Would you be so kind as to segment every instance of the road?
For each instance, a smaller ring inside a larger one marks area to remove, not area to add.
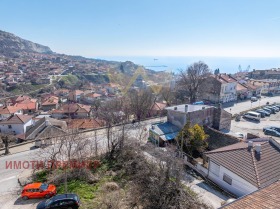
[[[235,114],[239,114],[241,112],[248,110],[252,108],[258,107],[266,104],[267,102],[272,103],[276,102],[280,102],[280,96],[275,96],[273,97],[263,97],[259,100],[256,102],[251,103],[251,101],[250,100],[243,102],[236,103],[229,107],[223,108],[227,111],[234,115]]]

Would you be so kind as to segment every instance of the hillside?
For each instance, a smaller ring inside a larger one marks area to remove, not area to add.
[[[19,57],[23,52],[32,53],[53,53],[51,49],[49,47],[45,46],[26,40],[14,35],[14,34],[3,31],[0,30],[0,55],[3,55],[9,57]]]

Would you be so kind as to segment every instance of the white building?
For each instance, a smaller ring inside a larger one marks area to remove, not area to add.
[[[34,121],[32,120],[32,116],[26,115],[20,115],[16,114],[0,122],[0,129],[1,133],[14,134],[16,135],[25,133],[27,129],[27,127],[33,125]]]
[[[248,194],[266,186],[280,179],[280,145],[272,139],[263,139],[253,139],[253,141],[246,142],[242,142],[207,152],[205,154],[208,159],[208,173],[207,177],[222,188],[239,197]]]
[[[12,106],[4,106],[0,107],[0,120],[2,120],[6,119],[15,114],[19,114],[21,115],[23,114],[23,110],[20,108]]]

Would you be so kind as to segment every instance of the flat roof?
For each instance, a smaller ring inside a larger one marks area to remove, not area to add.
[[[182,104],[184,105],[178,105],[165,108],[166,110],[170,110],[181,112],[186,112],[185,109],[186,111],[186,105],[187,105],[188,109],[187,107],[187,112],[192,112],[197,111],[204,109],[212,108],[214,106],[204,105],[197,105],[187,104]],[[176,110],[173,108],[176,108],[177,106],[177,109]]]

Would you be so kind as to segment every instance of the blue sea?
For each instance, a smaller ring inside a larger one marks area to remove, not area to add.
[[[213,71],[219,67],[221,73],[235,73],[241,70],[244,71],[248,69],[251,71],[254,69],[265,69],[276,68],[280,67],[280,58],[260,58],[228,57],[171,57],[173,56],[167,57],[161,57],[153,56],[155,57],[133,56],[129,57],[119,56],[112,57],[96,57],[94,58],[116,61],[131,61],[137,64],[142,65],[149,69],[157,71],[168,71],[177,72],[180,70],[184,70],[188,66],[194,62],[201,61],[205,62]]]

